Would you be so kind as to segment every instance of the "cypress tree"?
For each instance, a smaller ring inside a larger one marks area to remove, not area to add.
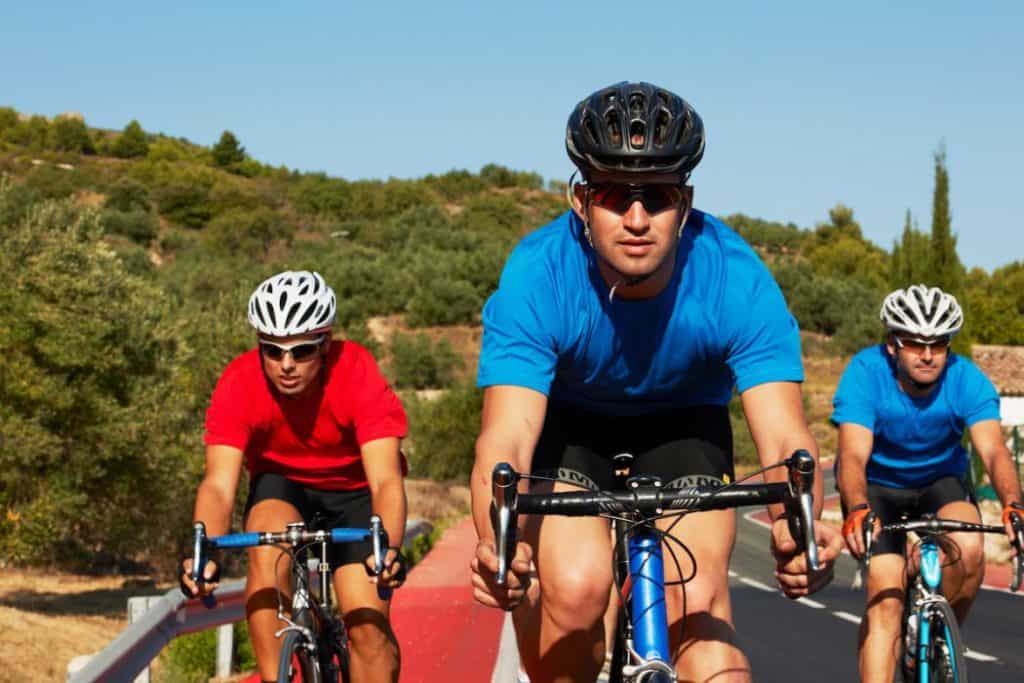
[[[956,237],[952,232],[952,223],[949,199],[949,179],[946,164],[946,153],[944,145],[940,146],[934,157],[935,186],[933,196],[933,207],[931,241],[931,263],[930,276],[928,284],[939,287],[945,291],[957,295],[961,293],[964,275],[964,270],[956,251]]]

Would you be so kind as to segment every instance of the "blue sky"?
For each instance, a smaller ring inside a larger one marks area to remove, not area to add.
[[[119,129],[135,117],[147,128],[211,145],[225,128],[233,131],[255,159],[347,178],[414,177],[493,162],[563,180],[572,171],[563,147],[564,123],[575,102],[599,87],[621,80],[650,80],[689,99],[705,121],[709,136],[705,160],[693,176],[698,207],[717,213],[738,212],[812,228],[837,201],[852,207],[868,238],[889,249],[909,208],[924,230],[931,226],[932,154],[944,139],[951,180],[953,223],[964,263],[989,269],[1024,258],[1019,199],[1024,186],[1024,3],[962,2],[763,3],[721,2],[571,3],[519,1],[498,7],[479,2],[182,2],[147,8],[147,3],[3,3],[0,10],[0,104],[51,116],[67,110],[81,111],[90,125]]]

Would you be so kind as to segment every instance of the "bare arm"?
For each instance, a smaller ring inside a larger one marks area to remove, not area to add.
[[[228,533],[243,460],[243,452],[235,447],[224,445],[211,445],[206,447],[206,472],[197,492],[193,519],[205,522],[208,536],[218,536]]]
[[[760,462],[763,468],[785,460],[796,450],[801,449],[808,451],[817,463],[819,455],[817,445],[807,426],[802,404],[801,386],[793,382],[773,382],[756,386],[742,393],[741,399],[748,426],[757,449]],[[816,466],[814,496],[816,516],[820,516],[824,491],[820,468]],[[776,468],[766,473],[766,481],[785,481],[787,472],[782,468]],[[783,505],[769,506],[769,513],[774,521],[783,513]]]
[[[230,529],[230,523],[243,457],[242,451],[234,447],[223,445],[211,445],[206,447],[206,473],[197,491],[193,520],[205,523],[207,536],[219,536],[227,533]],[[192,558],[187,558],[182,562],[180,582],[187,595],[203,595],[211,593],[217,586],[216,581],[209,581],[198,587],[190,576],[193,562]],[[207,579],[213,579],[218,561],[214,556],[204,567],[203,574]]]
[[[494,582],[498,566],[494,534],[490,520],[490,508],[492,499],[491,480],[494,466],[499,462],[507,462],[518,472],[529,472],[532,463],[533,453],[543,425],[547,406],[547,397],[533,390],[514,386],[496,386],[485,389],[481,430],[476,445],[476,455],[471,481],[472,510],[479,540],[471,565],[474,596],[483,605],[511,609],[521,602],[530,584],[532,551],[528,545],[521,542],[516,545],[515,554],[510,563],[507,584],[499,586]]]
[[[362,445],[362,460],[371,495],[373,512],[380,516],[392,546],[400,546],[404,535],[407,512],[407,502],[401,464],[400,442],[399,438],[389,437],[370,441]]]
[[[982,420],[969,428],[970,438],[991,479],[992,485],[1004,506],[1015,501],[1021,502],[1021,488],[1016,470],[1010,453],[1004,442],[1001,428],[998,420]]]
[[[820,518],[824,489],[818,461],[817,445],[808,429],[803,411],[800,385],[792,382],[773,382],[756,386],[744,392],[741,398],[748,425],[762,465],[767,466],[780,462],[799,449],[807,450],[816,461],[816,473],[814,487],[815,516]],[[776,559],[776,578],[780,587],[788,597],[797,598],[819,590],[831,581],[834,561],[842,549],[842,537],[837,531],[823,524],[815,524],[815,542],[819,547],[818,557],[822,568],[816,572],[809,571],[804,553],[797,553],[797,545],[790,534],[787,522],[782,516],[784,509],[780,504],[768,507],[773,520],[771,542],[771,550]],[[787,473],[782,467],[766,472],[766,481],[783,481]]]
[[[873,432],[864,426],[853,423],[844,423],[839,426],[838,437],[838,465],[837,482],[843,504],[849,509],[868,502],[866,472],[866,466],[873,448]]]
[[[532,463],[533,453],[543,425],[547,406],[547,397],[536,391],[518,386],[492,386],[484,390],[481,432],[476,443],[476,456],[471,479],[471,490],[473,515],[479,539],[494,542],[489,513],[492,498],[491,477],[494,466],[499,462],[508,462],[518,472],[529,472]]]

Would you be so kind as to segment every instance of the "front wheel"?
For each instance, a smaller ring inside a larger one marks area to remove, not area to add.
[[[962,640],[954,613],[948,602],[943,601],[932,604],[930,641],[928,649],[928,683],[967,683],[968,679]]]
[[[320,671],[314,658],[307,647],[307,640],[301,632],[291,631],[286,634],[282,644],[281,657],[279,661],[278,683],[321,683]]]

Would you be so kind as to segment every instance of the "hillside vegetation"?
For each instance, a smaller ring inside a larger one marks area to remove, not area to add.
[[[463,479],[470,465],[481,398],[472,385],[480,308],[497,281],[506,255],[520,237],[566,209],[560,185],[545,186],[540,176],[490,164],[476,173],[459,169],[414,180],[353,181],[265,165],[249,157],[229,131],[211,148],[146,131],[135,121],[119,132],[90,129],[80,117],[28,117],[0,107],[0,278],[0,458],[0,554],[7,562],[89,568],[171,565],[186,539],[194,491],[202,470],[202,423],[208,398],[221,368],[253,341],[243,311],[254,284],[282,268],[319,270],[338,292],[341,332],[371,347],[404,397],[413,423],[409,449],[414,473],[438,479]],[[813,230],[734,214],[724,218],[755,246],[775,273],[802,328],[816,334],[812,358],[832,359],[878,338],[877,305],[891,283],[892,255],[865,239],[851,209],[839,205]],[[975,342],[1024,344],[1024,262],[995,271],[964,273],[964,297]],[[807,399],[812,416],[828,410],[814,397]],[[750,457],[750,445],[739,438],[740,457]],[[387,326],[387,334],[372,334],[367,324]],[[835,372],[841,363],[821,361]]]

